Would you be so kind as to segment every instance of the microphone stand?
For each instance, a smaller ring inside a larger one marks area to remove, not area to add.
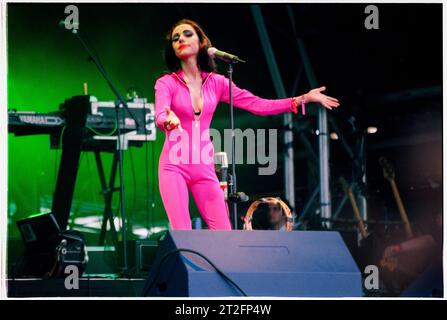
[[[230,180],[229,185],[229,192],[228,201],[233,203],[233,219],[234,229],[237,230],[238,228],[238,217],[237,210],[238,212],[237,204],[240,202],[247,201],[247,198],[245,194],[241,193],[241,196],[237,191],[237,186],[235,158],[235,142],[234,121],[234,117],[233,94],[232,90],[233,78],[233,65],[238,62],[246,62],[237,58],[232,60],[222,60],[228,63],[228,70],[227,70],[229,81],[229,102],[230,116],[231,142],[231,173],[229,176]]]
[[[215,50],[215,52],[208,53],[211,55],[227,63],[228,67],[227,71],[229,80],[229,99],[230,115],[231,143],[231,174],[229,174],[229,182],[228,186],[229,192],[228,197],[228,201],[233,203],[233,219],[234,229],[237,230],[238,228],[238,223],[237,204],[240,202],[244,202],[248,200],[248,197],[243,193],[237,193],[237,185],[235,161],[235,142],[234,121],[234,117],[233,94],[232,90],[233,80],[233,65],[239,62],[245,63],[245,61],[234,55],[226,54],[215,55],[218,50]]]
[[[237,195],[237,184],[235,162],[235,144],[234,121],[234,111],[232,90],[232,86],[233,82],[232,79],[233,71],[233,67],[234,61],[230,61],[228,64],[228,70],[227,70],[229,81],[229,99],[230,119],[231,141],[231,171],[229,187],[230,194],[229,199],[231,199]],[[237,201],[233,200],[229,200],[233,203],[233,209],[234,229],[236,230],[238,229],[237,208]]]
[[[84,41],[78,30],[74,29],[72,32],[79,40],[89,56],[89,60],[93,61],[99,71],[118,100],[115,103],[115,112],[118,136],[117,143],[119,163],[120,189],[120,209],[122,221],[123,254],[123,264],[122,273],[124,276],[128,276],[127,244],[127,221],[125,207],[124,179],[123,176],[123,146],[121,134],[119,119],[119,109],[120,105],[130,114],[135,123],[136,128],[137,130],[139,125],[134,116],[129,109],[126,101],[111,81],[105,69],[101,63]],[[123,118],[123,125],[124,123],[124,116]]]

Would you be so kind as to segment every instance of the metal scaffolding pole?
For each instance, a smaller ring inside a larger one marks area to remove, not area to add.
[[[285,98],[287,97],[286,93],[275,57],[259,5],[251,5],[250,7],[253,15],[269,69],[272,78],[276,93],[279,98]],[[283,122],[285,129],[284,139],[283,142],[285,147],[284,158],[284,167],[285,195],[290,204],[293,209],[295,208],[295,198],[294,165],[293,134],[292,113],[286,113],[283,117]]]
[[[330,228],[331,210],[331,200],[329,184],[330,179],[329,168],[329,145],[328,122],[326,109],[321,105],[317,112],[318,126],[319,171],[320,206],[322,222],[326,227]],[[317,88],[318,84],[314,73],[304,44],[302,40],[298,35],[296,29],[296,23],[294,13],[291,6],[287,6],[288,15],[292,26],[292,30],[300,53],[305,72],[311,88]]]
[[[329,117],[328,121],[333,131],[335,131],[337,135],[341,145],[348,155],[351,160],[353,164],[353,180],[360,179],[362,184],[366,186],[366,163],[363,161],[366,161],[366,149],[365,144],[366,142],[364,136],[361,140],[359,150],[357,155],[355,155],[353,150],[346,140],[343,133],[340,130],[338,126],[333,117]],[[360,210],[364,221],[368,220],[367,204],[367,200],[366,198],[358,186],[353,187],[353,191],[357,198],[359,205]],[[333,219],[337,218],[343,206],[338,206],[338,207],[333,215]],[[361,177],[356,176],[358,170],[362,171]],[[359,233],[359,239],[361,236],[360,231]],[[344,196],[343,201],[344,201],[346,196]],[[353,181],[357,182],[361,183],[358,181]]]
[[[322,222],[329,228],[331,227],[329,220],[331,217],[331,199],[329,185],[329,144],[328,123],[326,110],[321,104],[318,110],[318,138],[319,160],[319,173],[320,195],[320,204],[321,216],[325,222]],[[305,71],[307,77],[311,88],[317,88],[318,84],[314,73],[305,47],[303,41],[299,38],[297,38],[298,45]]]

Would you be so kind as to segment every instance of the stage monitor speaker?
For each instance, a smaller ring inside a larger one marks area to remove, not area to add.
[[[38,214],[35,214],[16,222],[25,246],[25,251],[20,264],[15,271],[16,275],[23,276],[30,276],[41,277],[50,272],[54,265],[55,261],[55,249],[60,241],[60,233],[61,231],[56,219],[52,213],[42,213]]]
[[[194,253],[177,250],[187,249],[193,250],[203,255],[232,280],[249,296],[282,297],[357,297],[362,296],[361,274],[357,266],[339,233],[328,231],[303,231],[291,232],[256,230],[252,231],[235,230],[231,231],[199,230],[172,230],[167,233],[160,247],[143,291],[143,296],[196,297],[210,297],[241,296],[242,292],[223,277],[202,257]]]

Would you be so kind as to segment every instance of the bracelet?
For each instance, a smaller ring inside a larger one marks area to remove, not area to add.
[[[291,101],[292,101],[291,107],[291,111],[295,114],[299,113],[298,112],[298,104],[299,106],[298,98],[297,100],[294,96]]]
[[[301,103],[302,113],[304,115],[306,114],[305,107],[306,100],[305,98],[305,94],[303,94],[301,99]]]
[[[298,98],[298,97],[292,99],[292,112],[296,114],[297,112],[298,114],[298,106],[301,105],[302,110],[302,114],[305,115],[306,113],[305,107],[306,99],[305,95],[304,93],[299,101]]]

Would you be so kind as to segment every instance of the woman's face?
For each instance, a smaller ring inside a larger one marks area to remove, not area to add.
[[[279,204],[269,204],[269,222],[273,225],[275,225],[279,223],[283,217],[282,210],[282,209]]]
[[[188,24],[183,24],[176,26],[171,35],[171,41],[173,49],[176,55],[179,59],[183,60],[191,56],[197,56],[200,48],[200,43],[199,38],[196,32],[192,26]]]

